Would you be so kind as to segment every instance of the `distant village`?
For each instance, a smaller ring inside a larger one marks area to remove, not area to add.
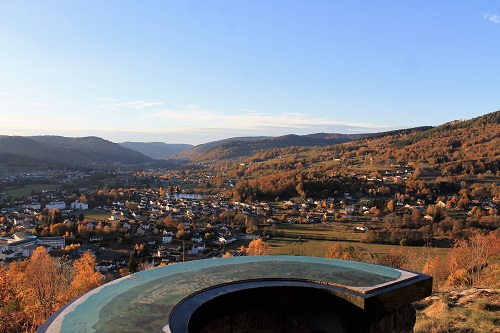
[[[216,257],[246,255],[244,248],[251,240],[279,235],[279,224],[342,223],[354,232],[365,233],[373,225],[365,221],[379,221],[380,208],[373,205],[374,199],[364,193],[341,192],[336,196],[315,199],[272,201],[262,201],[249,203],[237,202],[219,195],[184,193],[178,189],[186,185],[206,182],[214,175],[196,174],[187,177],[171,171],[167,178],[165,170],[151,170],[142,173],[118,172],[114,174],[127,188],[94,190],[80,187],[77,194],[63,190],[47,190],[20,197],[9,196],[4,193],[0,196],[0,261],[7,262],[29,257],[37,247],[42,246],[54,257],[78,258],[86,251],[92,251],[98,261],[97,268],[104,277],[113,278],[118,276],[120,268],[129,266],[132,259],[138,270],[147,269],[158,265]],[[0,184],[6,185],[56,179],[62,184],[96,177],[92,172],[70,171],[48,171],[37,173],[30,173],[1,177]],[[351,175],[365,182],[378,183],[386,185],[404,183],[414,170],[409,166],[393,165],[384,173]],[[394,209],[407,212],[418,211],[422,221],[432,221],[433,216],[427,213],[428,203],[421,199],[401,201],[389,190],[383,198],[394,202]],[[499,198],[491,200],[472,200],[467,209],[496,210]],[[446,200],[437,202],[435,206],[445,209],[447,204]],[[92,198],[99,196],[108,198],[104,203]],[[237,181],[230,181],[225,184],[228,188],[234,187]],[[88,218],[96,214],[100,218]],[[137,186],[146,183],[150,186]]]

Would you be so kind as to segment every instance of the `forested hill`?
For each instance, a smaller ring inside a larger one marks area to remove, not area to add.
[[[425,191],[442,186],[456,186],[459,181],[470,179],[482,179],[500,176],[500,111],[469,120],[450,122],[437,127],[388,132],[384,135],[378,134],[350,142],[321,147],[299,147],[279,148],[264,150],[244,160],[230,171],[229,175],[235,178],[248,180],[237,184],[232,192],[236,199],[250,198],[259,200],[285,197],[322,195],[325,189],[331,190],[340,188],[354,192],[362,192],[368,189],[378,191],[381,185],[369,185],[369,179],[383,179],[382,173],[398,165],[404,167],[409,164],[416,170],[405,183],[408,191]],[[425,179],[419,178],[420,173],[425,173]]]
[[[280,163],[280,170],[293,170],[297,164],[307,165],[309,170],[323,171],[333,168],[338,168],[336,161],[341,161],[345,168],[351,167],[355,170],[362,166],[399,164],[411,162],[428,165],[432,167],[443,175],[476,174],[488,172],[494,175],[500,170],[500,110],[473,119],[461,121],[454,121],[435,127],[422,127],[375,134],[355,141],[324,147],[307,147],[296,150],[285,149],[265,151],[248,158],[246,162]],[[280,157],[278,162],[275,157]],[[261,170],[266,166],[260,166]]]
[[[156,159],[165,159],[170,157],[181,152],[189,149],[193,147],[193,145],[187,144],[168,144],[161,142],[126,142],[118,143],[123,147],[135,150],[149,157]]]
[[[214,148],[227,144],[234,142],[245,142],[256,141],[262,139],[269,138],[267,137],[236,137],[220,140],[214,141],[202,144],[197,145],[187,150],[181,152],[173,156],[172,159],[179,160],[196,160],[199,156],[203,156],[204,153]]]
[[[487,171],[495,172],[499,169],[500,155],[500,110],[473,119],[461,121],[454,121],[422,131],[417,131],[409,134],[401,133],[374,138],[368,138],[336,147],[331,147],[330,154],[334,156],[347,158],[357,156],[368,156],[387,163],[392,162],[406,162],[410,161],[425,162],[442,171],[443,174],[481,173]]]
[[[96,137],[71,138],[56,136],[36,136],[30,137],[8,136],[0,136],[0,155],[2,164],[23,165],[54,165],[85,166],[99,164],[113,164],[117,163],[126,164],[138,164],[150,162],[152,159],[138,152],[122,147],[115,143]]]
[[[255,138],[235,138],[230,140],[220,141],[198,146],[174,156],[174,158],[183,159],[187,159],[198,162],[216,161],[234,159],[240,160],[251,156],[259,152],[270,149],[296,147],[302,147],[325,146],[352,141],[366,136],[369,134],[354,134],[319,133],[307,135],[288,135],[275,137]]]

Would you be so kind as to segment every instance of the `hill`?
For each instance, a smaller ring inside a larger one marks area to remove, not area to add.
[[[216,147],[233,142],[246,142],[259,140],[268,137],[236,137],[220,140],[214,141],[198,145],[195,146],[189,149],[179,153],[173,156],[172,159],[179,160],[193,160],[197,157],[210,150]]]
[[[447,186],[456,187],[460,181],[473,177],[479,179],[500,177],[500,110],[471,120],[456,121],[433,127],[423,127],[375,134],[353,141],[325,146],[276,148],[263,150],[241,161],[242,165],[228,171],[228,178],[249,179],[235,187],[232,193],[236,198],[272,199],[278,197],[311,196],[320,195],[325,188],[332,189],[341,188],[351,192],[362,192],[373,186],[372,190],[378,191],[380,186],[368,185],[370,179],[377,179],[383,182],[383,174],[393,166],[405,166],[409,164],[416,170],[406,182],[406,186],[420,195],[424,193],[437,193]],[[393,185],[397,180],[391,180]]]
[[[428,129],[412,131],[411,133],[390,133],[386,135],[369,138],[346,144],[339,151],[338,147],[332,147],[331,151],[334,155],[350,157],[359,156],[373,156],[380,161],[384,161],[388,164],[393,163],[412,161],[423,163],[427,163],[444,174],[478,174],[489,170],[494,173],[498,170],[500,159],[500,110],[470,120],[454,121]]]
[[[189,149],[193,147],[193,145],[185,144],[168,144],[161,142],[127,142],[118,143],[123,147],[128,148],[139,152],[151,158],[158,159],[165,159],[170,157],[181,152]]]
[[[86,166],[99,163],[108,165],[117,163],[128,164],[137,164],[151,162],[150,158],[140,153],[103,139],[95,137],[71,138],[56,136],[36,136],[30,137],[8,136],[0,136],[0,155],[4,164],[27,165],[49,165]]]
[[[192,161],[199,162],[215,161],[237,159],[245,159],[261,151],[266,150],[280,148],[301,147],[325,146],[347,142],[367,136],[367,134],[357,134],[353,135],[343,134],[317,133],[306,135],[295,135],[293,134],[275,137],[251,137],[235,138],[212,142],[194,147],[173,157],[177,159],[188,159]]]

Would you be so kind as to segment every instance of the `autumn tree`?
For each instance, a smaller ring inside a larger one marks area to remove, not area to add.
[[[397,250],[393,249],[391,249],[389,253],[387,253],[380,258],[379,259],[377,263],[383,265],[390,266],[396,268],[401,268],[407,263],[409,259],[407,254],[404,253],[402,249]]]
[[[50,234],[53,236],[60,236],[64,235],[68,230],[69,232],[69,228],[66,224],[62,223],[56,223],[51,225],[50,226]]]
[[[75,261],[73,265],[74,268],[73,271],[74,276],[70,286],[70,292],[71,298],[73,298],[83,294],[90,290],[95,288],[102,284],[102,281],[100,273],[94,269],[97,263],[91,252],[92,251],[86,251],[79,260]]]
[[[18,294],[19,300],[20,311],[24,312],[28,323],[34,326],[39,326],[65,303],[61,296],[61,291],[65,292],[67,289],[55,263],[49,255],[44,247],[38,247],[34,252],[30,259],[19,264],[11,263],[8,273],[15,277],[13,282]]]
[[[19,332],[27,328],[26,325],[27,322],[25,313],[20,309],[20,299],[15,287],[12,274],[8,274],[7,270],[2,263],[0,266],[0,332],[11,333]],[[17,266],[17,263],[13,264]]]
[[[395,205],[394,200],[390,200],[387,205],[387,209],[391,212],[394,212],[395,208]]]
[[[328,258],[347,260],[352,260],[357,261],[361,260],[361,256],[359,252],[352,246],[348,247],[344,247],[339,243],[335,243],[329,247],[326,252],[325,257]]]
[[[246,249],[246,253],[251,256],[261,256],[270,255],[271,253],[271,249],[270,245],[266,242],[262,241],[263,240],[259,238],[254,240],[250,242],[248,248]]]

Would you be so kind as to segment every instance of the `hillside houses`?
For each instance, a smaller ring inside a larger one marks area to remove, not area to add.
[[[134,173],[134,181],[139,184],[154,184],[156,187],[143,187],[91,190],[83,188],[77,196],[63,191],[46,191],[7,201],[2,197],[0,216],[0,232],[12,236],[15,232],[25,231],[46,236],[65,234],[50,229],[47,208],[62,211],[57,220],[67,226],[69,241],[108,247],[112,244],[127,250],[139,243],[148,244],[157,260],[169,263],[184,259],[179,255],[185,250],[186,260],[202,259],[209,251],[221,250],[233,243],[232,248],[238,247],[258,238],[278,235],[277,229],[283,223],[298,224],[343,223],[354,232],[369,232],[363,222],[384,222],[387,215],[387,202],[392,199],[394,203],[394,213],[401,218],[415,212],[414,216],[421,216],[421,221],[412,225],[418,226],[433,222],[434,217],[426,211],[430,204],[445,210],[454,209],[455,205],[449,205],[454,199],[441,196],[434,202],[423,197],[401,196],[394,190],[412,176],[412,167],[393,165],[384,170],[368,173],[359,172],[337,176],[340,182],[350,181],[357,186],[333,191],[324,191],[322,196],[266,201],[240,202],[226,197],[213,195],[209,197],[191,194],[182,194],[176,184],[183,182],[194,184],[205,184],[211,177],[203,177],[203,172],[189,174],[171,173],[168,180],[159,172],[152,171],[142,176]],[[473,216],[478,210],[486,214],[498,210],[498,202],[472,197],[462,210]],[[30,247],[37,244],[30,240],[23,240],[25,247],[24,255],[29,255]],[[5,248],[9,254],[23,252],[18,249]],[[181,242],[177,233],[184,239],[185,249],[178,249]],[[122,171],[120,181],[127,182],[127,174]],[[237,186],[242,179],[231,179],[232,186]],[[171,190],[177,193],[165,191],[165,184],[171,184]],[[96,200],[96,192],[103,194],[101,200]],[[371,192],[363,190],[362,186],[370,187]],[[92,199],[87,201],[81,193]],[[45,237],[37,237],[39,243]],[[140,263],[147,266],[151,261]]]

